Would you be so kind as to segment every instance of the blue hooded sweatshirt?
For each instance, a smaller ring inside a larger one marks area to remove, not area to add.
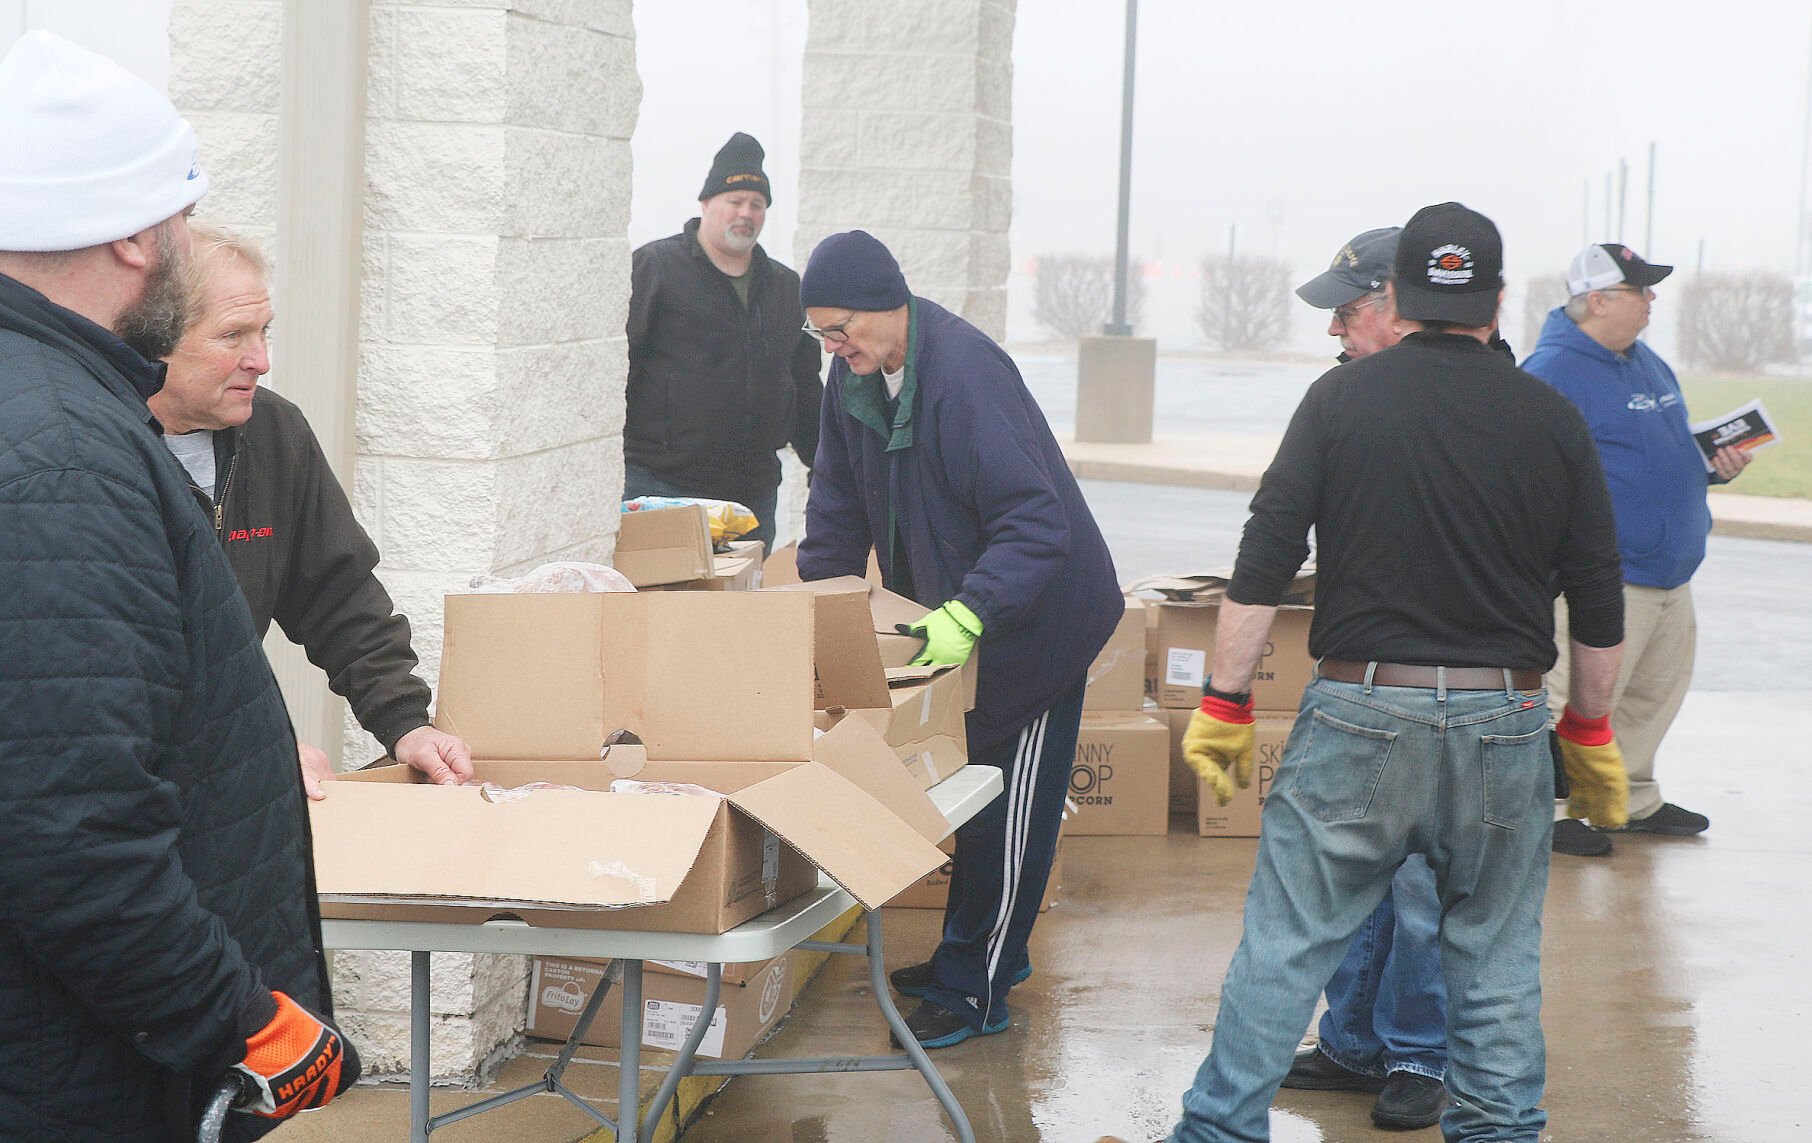
[[[1710,479],[1701,450],[1691,436],[1685,401],[1672,369],[1641,340],[1620,355],[1589,337],[1559,307],[1548,314],[1537,346],[1521,367],[1552,385],[1581,410],[1598,448],[1613,505],[1625,583],[1669,589],[1688,582],[1704,558],[1711,519],[1706,493]]]
[[[930,608],[959,599],[982,621],[976,706],[966,721],[972,753],[1007,739],[1080,682],[1124,611],[1108,549],[1043,416],[1009,356],[979,329],[927,299],[913,297],[903,386],[897,404],[889,408],[880,374],[852,375],[843,359],[833,362],[822,407],[822,427],[797,563],[804,580],[863,574],[873,545],[887,586]]]

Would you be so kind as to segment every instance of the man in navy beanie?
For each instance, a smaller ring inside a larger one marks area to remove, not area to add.
[[[1078,733],[1087,670],[1124,610],[1108,550],[1045,420],[1008,355],[982,331],[935,303],[912,295],[895,258],[879,240],[860,230],[828,236],[811,255],[800,289],[809,332],[834,355],[823,401],[818,450],[797,566],[804,580],[863,574],[872,548],[887,587],[932,609],[913,629],[927,640],[919,664],[962,664],[981,646],[976,705],[967,722],[970,759],[1003,769],[1005,794],[959,829],[942,942],[930,961],[891,974],[900,994],[923,998],[906,1023],[923,1046],[936,1049],[1009,1027],[1006,993],[1032,971],[1026,947],[1049,873]]]

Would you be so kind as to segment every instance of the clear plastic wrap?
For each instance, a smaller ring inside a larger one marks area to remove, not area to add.
[[[737,502],[701,498],[658,496],[643,496],[622,501],[622,511],[629,512],[670,508],[696,504],[705,507],[710,529],[710,538],[715,547],[743,537],[760,525],[757,517],[745,506]]]
[[[522,576],[510,579],[483,575],[473,576],[468,585],[474,593],[569,593],[592,592],[632,592],[636,590],[627,578],[615,569],[602,564],[575,562],[552,562],[540,566]]]

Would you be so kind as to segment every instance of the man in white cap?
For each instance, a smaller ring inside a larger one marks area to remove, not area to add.
[[[1536,348],[1523,367],[1550,384],[1581,410],[1598,446],[1615,514],[1624,585],[1626,648],[1614,695],[1612,721],[1631,785],[1627,831],[1690,837],[1709,828],[1708,817],[1664,800],[1654,775],[1657,750],[1686,696],[1695,656],[1696,624],[1689,582],[1705,555],[1711,517],[1706,497],[1708,485],[1732,480],[1749,464],[1749,453],[1726,446],[1708,459],[1692,436],[1684,397],[1672,369],[1638,336],[1648,326],[1656,286],[1672,272],[1673,266],[1648,263],[1626,245],[1590,244],[1575,256],[1568,269],[1569,301],[1548,314]],[[1564,683],[1568,666],[1565,603],[1556,612],[1561,653],[1554,676]],[[1571,820],[1563,824],[1577,836],[1589,828]]]
[[[9,902],[0,942],[0,1138],[160,1141],[194,1137],[201,1107],[214,1087],[231,1078],[251,1116],[234,1117],[227,1138],[254,1139],[287,1115],[324,1104],[358,1076],[357,1056],[322,1017],[331,1013],[293,731],[235,580],[148,407],[186,320],[187,215],[208,189],[191,129],[160,94],[107,60],[46,32],[29,32],[0,63],[0,530],[0,850],[0,894]]]

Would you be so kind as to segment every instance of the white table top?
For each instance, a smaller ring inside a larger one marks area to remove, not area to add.
[[[331,919],[322,920],[324,944],[335,949],[510,953],[574,957],[678,960],[731,963],[760,961],[775,957],[803,941],[857,903],[850,895],[822,874],[816,888],[721,935],[627,930],[596,930],[536,927],[517,921],[492,921],[481,924]],[[970,765],[930,789],[932,801],[954,826],[970,820],[1004,789],[999,768]]]

